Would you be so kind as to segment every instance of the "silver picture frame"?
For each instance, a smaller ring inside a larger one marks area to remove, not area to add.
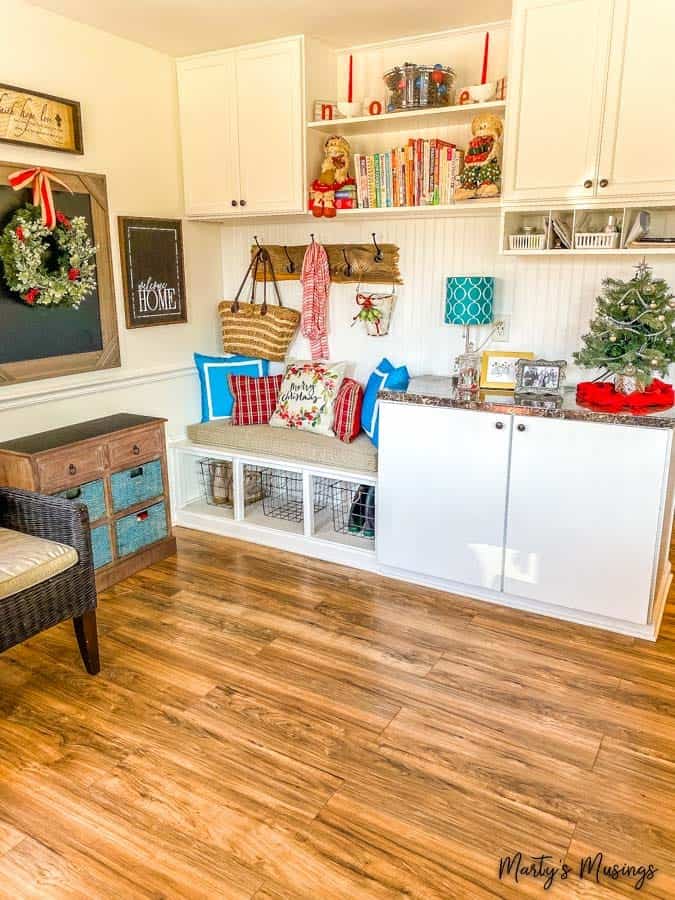
[[[529,396],[558,396],[562,394],[565,379],[567,364],[566,360],[524,359],[518,359],[515,366],[515,394]]]

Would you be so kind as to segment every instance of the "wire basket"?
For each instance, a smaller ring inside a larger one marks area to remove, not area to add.
[[[575,249],[617,249],[620,236],[618,232],[611,232],[609,233],[575,233]]]
[[[302,522],[304,514],[303,493],[303,477],[301,473],[272,469],[261,469],[257,471],[260,482],[260,487],[262,494],[263,513],[267,516],[293,522]],[[325,509],[329,506],[330,498],[330,483],[322,479],[318,479],[319,483],[314,485],[313,501],[315,513]]]
[[[541,250],[545,249],[546,234],[514,234],[509,236],[509,250]]]
[[[203,458],[198,461],[201,479],[202,495],[206,502],[210,505],[228,508],[232,508],[234,504],[233,466],[231,461],[208,458]],[[248,467],[244,469],[244,505],[251,505],[263,499],[262,487],[257,471],[251,471]]]
[[[337,533],[349,534],[373,541],[375,537],[375,486],[342,481],[330,482],[331,503],[334,529]]]

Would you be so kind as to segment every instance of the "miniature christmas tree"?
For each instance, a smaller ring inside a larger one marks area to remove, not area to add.
[[[666,376],[669,364],[675,361],[675,299],[666,282],[661,279],[653,279],[651,270],[644,260],[636,268],[636,275],[628,282],[608,278],[603,281],[603,292],[597,299],[596,317],[590,321],[590,331],[582,337],[584,348],[574,354],[575,363],[583,367],[604,369],[604,375],[614,374],[617,389],[624,390],[624,383],[632,384],[631,389],[643,390],[651,383],[654,371]]]

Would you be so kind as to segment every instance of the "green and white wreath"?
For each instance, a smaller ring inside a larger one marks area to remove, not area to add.
[[[9,289],[19,294],[27,305],[57,306],[77,309],[81,303],[96,287],[94,258],[96,250],[88,235],[86,221],[82,216],[70,219],[60,212],[56,213],[56,225],[51,231],[42,224],[40,207],[28,204],[16,212],[0,236],[0,256],[4,269],[4,277]]]

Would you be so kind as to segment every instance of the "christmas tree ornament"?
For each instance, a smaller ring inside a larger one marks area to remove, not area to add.
[[[603,282],[603,291],[596,301],[596,316],[590,323],[590,331],[582,337],[583,347],[573,355],[579,366],[604,370],[603,377],[613,377],[616,390],[623,393],[646,390],[656,371],[665,376],[670,363],[675,362],[675,354],[671,333],[675,326],[674,296],[665,280],[653,278],[651,269],[644,260],[636,268],[636,273],[629,283],[608,277]]]

